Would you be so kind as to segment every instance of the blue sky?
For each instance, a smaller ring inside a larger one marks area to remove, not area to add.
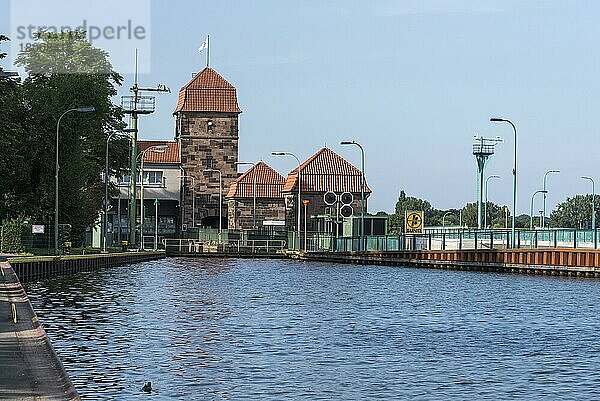
[[[529,213],[531,194],[541,188],[544,171],[559,168],[562,173],[549,177],[549,209],[569,196],[590,191],[590,184],[578,177],[587,174],[600,180],[598,153],[600,69],[600,2],[557,0],[397,0],[365,2],[347,1],[151,1],[151,73],[140,76],[143,85],[168,84],[174,93],[158,97],[156,114],[142,119],[141,137],[172,139],[174,135],[173,111],[178,89],[203,67],[206,59],[195,51],[207,34],[211,34],[211,66],[237,87],[240,106],[240,159],[251,161],[262,159],[284,174],[295,166],[292,160],[270,157],[271,150],[292,151],[304,160],[325,144],[358,166],[361,158],[357,149],[338,146],[341,139],[356,139],[366,149],[367,178],[374,191],[369,211],[392,210],[400,190],[427,199],[438,208],[458,207],[476,199],[476,162],[470,151],[474,135],[505,138],[489,164],[488,173],[501,175],[503,179],[490,182],[490,201],[511,205],[513,141],[510,126],[490,124],[490,116],[510,117],[519,127],[518,213]],[[10,18],[0,15],[0,31],[9,32]],[[0,0],[3,10],[11,3]],[[125,75],[129,87],[132,75]]]

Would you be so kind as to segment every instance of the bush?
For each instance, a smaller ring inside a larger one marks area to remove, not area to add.
[[[27,228],[23,220],[15,219],[11,220],[5,220],[0,229],[1,233],[0,251],[4,253],[21,253],[25,252],[25,246],[24,244]]]

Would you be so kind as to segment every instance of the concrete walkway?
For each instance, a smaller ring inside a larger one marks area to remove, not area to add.
[[[80,400],[60,361],[51,346],[45,332],[41,326],[17,277],[8,263],[0,262],[0,400]],[[13,320],[14,316],[12,304],[16,309],[17,324]]]

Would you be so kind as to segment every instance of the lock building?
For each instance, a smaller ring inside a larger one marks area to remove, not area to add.
[[[301,202],[301,213],[300,232],[304,229],[304,218],[306,217],[307,231],[334,234],[340,234],[344,231],[342,225],[345,217],[361,214],[361,197],[362,175],[361,171],[328,147],[324,147],[304,162],[300,166],[289,173],[282,191],[286,207],[286,227],[291,231],[298,230],[297,212],[298,202],[298,188],[300,184]],[[371,191],[365,179],[364,183],[365,213]],[[308,201],[306,207],[301,201]]]

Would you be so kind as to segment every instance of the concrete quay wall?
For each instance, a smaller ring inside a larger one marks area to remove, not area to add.
[[[43,328],[42,328],[25,292],[13,270],[8,263],[0,263],[0,399],[29,400],[79,400],[79,397],[68,376],[60,360],[54,351]]]
[[[165,258],[165,252],[128,252],[122,253],[84,255],[37,257],[10,258],[8,261],[21,282],[26,282],[45,279],[57,276],[74,274],[85,271],[91,271],[111,267]]]
[[[600,278],[600,250],[560,249],[511,249],[507,250],[461,250],[439,251],[392,251],[382,252],[378,251],[356,252],[312,252],[297,256],[304,260],[324,261],[340,263],[385,265],[444,269],[532,274],[586,277],[593,277]]]

